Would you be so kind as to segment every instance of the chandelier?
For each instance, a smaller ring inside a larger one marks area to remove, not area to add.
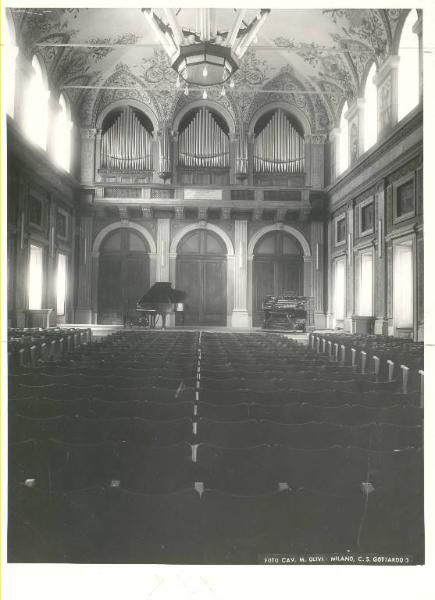
[[[171,66],[177,74],[176,87],[180,88],[184,84],[184,94],[189,95],[189,86],[202,90],[203,99],[207,98],[207,89],[217,86],[221,86],[221,95],[225,95],[225,83],[234,88],[234,81],[233,76],[238,69],[242,58],[246,51],[253,42],[271,9],[260,9],[248,24],[245,20],[247,9],[237,9],[232,26],[229,30],[218,30],[216,26],[216,9],[208,8],[195,9],[195,29],[183,27],[178,23],[176,9],[167,8],[163,9],[166,22],[151,8],[143,8],[142,10],[155,34],[166,52],[170,61]]]

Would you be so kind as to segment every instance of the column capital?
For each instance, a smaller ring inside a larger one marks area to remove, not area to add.
[[[315,134],[311,134],[311,143],[314,144],[324,144],[328,135],[321,133],[313,133]]]
[[[391,72],[397,70],[399,66],[400,58],[398,55],[390,55],[387,60],[383,63],[375,75],[373,81],[378,87]]]
[[[96,128],[80,128],[80,133],[81,139],[95,139],[96,136],[98,131]]]
[[[418,18],[412,28],[413,33],[420,37],[423,33],[423,21],[421,12],[418,12]]]
[[[356,114],[364,109],[365,102],[364,98],[360,97],[359,97],[355,99],[355,100],[349,107],[348,111],[345,113],[344,117],[349,121],[354,118]]]

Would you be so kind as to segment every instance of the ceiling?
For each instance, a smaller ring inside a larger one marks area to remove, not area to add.
[[[309,120],[313,132],[325,132],[335,126],[344,100],[351,100],[360,94],[366,74],[373,60],[380,66],[397,46],[397,35],[409,10],[356,9],[302,10],[272,9],[257,38],[242,60],[241,66],[235,77],[235,88],[220,99],[219,88],[209,94],[210,98],[224,105],[239,127],[247,126],[253,114],[267,102],[278,101],[297,106]],[[46,66],[50,88],[64,91],[70,100],[76,122],[82,126],[94,127],[99,112],[113,101],[129,98],[147,105],[161,125],[170,124],[175,113],[183,106],[201,98],[200,91],[191,91],[188,98],[175,88],[175,74],[140,9],[56,8],[8,9],[13,20],[17,45],[29,56],[38,51]],[[228,30],[234,18],[235,9],[216,9],[217,29]],[[194,9],[175,9],[180,11],[177,18],[183,27],[193,29],[195,24]],[[258,10],[247,10],[246,21],[250,21]],[[163,11],[157,13],[165,20]]]

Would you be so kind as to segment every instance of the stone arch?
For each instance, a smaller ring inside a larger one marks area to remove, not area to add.
[[[94,256],[98,256],[101,244],[106,236],[117,229],[126,228],[132,229],[140,233],[144,237],[148,244],[150,249],[150,254],[156,254],[157,250],[156,244],[152,235],[146,228],[136,223],[128,221],[119,221],[110,224],[102,229],[95,238],[92,250]]]
[[[232,115],[227,109],[220,104],[212,100],[198,100],[188,104],[176,113],[173,122],[172,129],[177,132],[181,121],[184,116],[193,109],[201,107],[206,107],[218,112],[228,125],[230,135],[234,134],[236,129],[236,125]]]
[[[38,51],[32,53],[30,61],[31,65],[35,58],[40,68],[43,81],[46,90],[50,90],[50,83],[49,76],[46,64],[42,54]],[[32,72],[34,70],[32,64]]]
[[[253,292],[254,280],[254,250],[257,243],[263,236],[271,232],[280,231],[292,235],[300,244],[303,252],[302,257],[303,263],[302,267],[303,279],[303,296],[312,296],[314,288],[312,263],[313,263],[312,255],[310,245],[304,234],[294,227],[280,223],[276,223],[271,225],[263,227],[253,234],[249,241],[247,255],[248,261],[248,307],[249,319],[252,324],[254,316],[253,314],[254,308]]]
[[[312,258],[311,249],[308,241],[302,232],[291,226],[278,223],[260,228],[251,238],[248,244],[248,258],[252,259],[254,255],[254,250],[257,243],[262,237],[268,233],[275,231],[283,231],[291,235],[296,238],[302,247],[304,260]]]
[[[170,245],[170,256],[174,258],[177,254],[178,245],[185,235],[193,231],[200,229],[204,229],[213,232],[221,238],[225,244],[227,249],[227,257],[234,257],[234,248],[233,243],[227,233],[219,227],[213,224],[203,221],[196,223],[194,223],[185,227],[175,234]]]
[[[109,113],[117,108],[119,108],[127,106],[131,106],[142,112],[149,118],[153,125],[154,133],[159,129],[158,122],[157,118],[153,111],[150,110],[150,107],[136,100],[125,98],[112,102],[105,107],[97,116],[96,123],[96,128],[101,129],[104,119]]]
[[[399,52],[402,35],[403,30],[405,23],[414,9],[416,11],[417,19],[419,18],[419,11],[415,7],[410,9],[401,9],[397,25],[395,30],[394,35],[391,46],[391,55],[399,55]]]
[[[375,58],[368,60],[364,68],[364,70],[361,79],[359,93],[359,97],[364,97],[365,92],[369,74],[374,63],[376,71],[376,76],[379,72],[379,65],[377,61],[376,61]]]

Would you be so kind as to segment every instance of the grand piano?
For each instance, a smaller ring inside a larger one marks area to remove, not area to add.
[[[167,315],[184,311],[184,306],[183,301],[186,296],[186,292],[172,288],[171,282],[157,282],[152,286],[138,302],[136,309],[141,318],[140,321],[146,321],[142,323],[147,325],[151,328],[155,328],[159,315],[161,318],[162,328],[166,328],[166,319]]]

